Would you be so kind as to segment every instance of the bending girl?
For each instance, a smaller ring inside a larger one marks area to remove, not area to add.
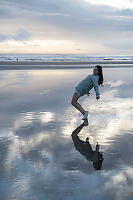
[[[103,82],[103,76],[102,67],[100,65],[96,65],[98,66],[95,66],[93,70],[93,74],[91,75],[89,75],[78,84],[75,88],[76,89],[72,98],[71,104],[78,110],[83,114],[83,118],[82,118],[83,120],[87,119],[88,113],[88,111],[85,111],[81,105],[77,102],[80,97],[86,94],[89,95],[89,91],[94,87],[95,92],[96,94],[96,98],[97,100],[101,98],[100,97],[99,89],[98,85],[101,85]]]

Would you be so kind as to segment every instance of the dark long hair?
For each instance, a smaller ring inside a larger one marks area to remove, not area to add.
[[[104,79],[103,78],[103,74],[102,67],[99,65],[94,66],[97,67],[98,71],[99,78],[98,83],[98,85],[102,85]]]

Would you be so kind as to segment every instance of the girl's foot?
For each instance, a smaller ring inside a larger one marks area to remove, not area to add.
[[[87,119],[88,115],[88,111],[85,111],[85,113],[82,119],[83,120]]]

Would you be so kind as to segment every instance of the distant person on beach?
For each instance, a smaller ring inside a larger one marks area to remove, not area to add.
[[[102,67],[100,65],[96,65],[98,66],[95,66],[93,70],[93,74],[91,75],[89,75],[84,79],[75,87],[75,91],[73,96],[72,99],[71,104],[78,110],[83,114],[83,118],[82,118],[83,120],[87,119],[88,113],[88,111],[85,111],[83,108],[77,101],[80,97],[86,94],[89,96],[89,94],[90,90],[94,87],[95,92],[96,94],[96,98],[97,100],[101,98],[100,97],[99,89],[98,85],[102,85],[103,81],[103,76]]]
[[[86,126],[85,123],[83,123],[75,129],[72,133],[72,139],[76,150],[80,152],[80,154],[82,154],[88,161],[92,161],[93,162],[93,166],[95,170],[99,170],[101,169],[104,158],[103,157],[102,152],[99,151],[99,146],[97,142],[96,147],[94,151],[93,151],[88,137],[87,136],[86,141],[82,141],[78,136],[79,132],[81,131],[84,126]]]

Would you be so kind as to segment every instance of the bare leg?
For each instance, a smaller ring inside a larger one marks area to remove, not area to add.
[[[85,110],[83,108],[77,101],[79,98],[78,94],[74,93],[71,103],[72,105],[84,115],[85,114]]]

